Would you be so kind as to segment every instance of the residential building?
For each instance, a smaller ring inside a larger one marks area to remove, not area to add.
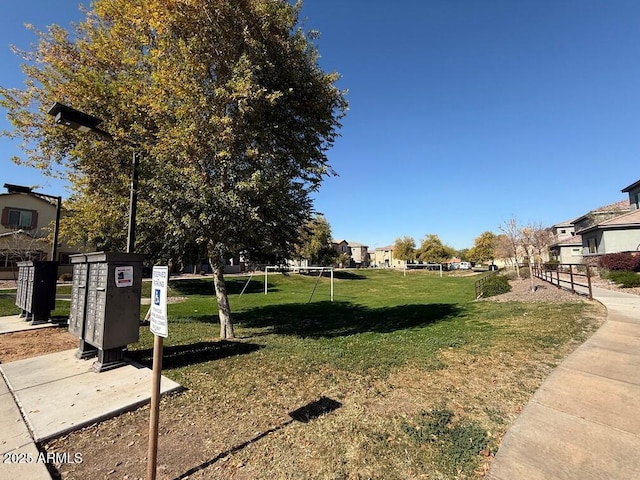
[[[356,267],[364,267],[369,266],[368,246],[357,242],[349,242],[349,246],[351,250],[351,255],[352,261]]]
[[[629,195],[627,199],[598,209],[578,218],[572,222],[575,228],[575,233],[581,235],[582,253],[585,257],[624,252],[636,252],[640,250],[640,180],[621,190]]]
[[[28,260],[51,260],[52,235],[56,217],[56,205],[54,201],[31,191],[26,187],[4,184],[9,193],[0,194],[0,279],[17,279],[17,262]],[[61,266],[58,270],[58,274],[71,272],[72,268],[69,262],[69,255],[78,251],[67,246],[63,242],[59,242],[55,260],[59,261]]]
[[[401,268],[405,266],[406,262],[403,260],[396,259],[393,255],[394,245],[388,245],[390,246],[378,247],[375,250],[375,259],[372,259],[372,264],[379,268],[389,268],[393,267],[397,268]]]
[[[339,254],[346,255],[350,257],[349,265],[344,265],[342,266],[359,267],[367,267],[370,263],[370,258],[368,252],[368,246],[356,242],[344,240],[332,240],[331,245],[334,250]]]
[[[552,226],[551,229],[554,239],[549,248],[549,253],[550,259],[560,263],[571,264],[577,264],[582,263],[582,239],[581,235],[575,233],[575,227],[572,221],[566,221]]]

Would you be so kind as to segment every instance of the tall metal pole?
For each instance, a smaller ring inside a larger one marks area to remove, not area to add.
[[[54,228],[53,237],[53,241],[51,249],[51,261],[56,261],[58,247],[59,231],[59,227],[61,212],[61,196],[51,197],[56,199],[56,212]],[[38,194],[44,196],[48,195]]]
[[[139,154],[135,149],[133,153],[130,186],[129,220],[128,229],[127,249],[127,253],[133,253],[135,246],[136,215],[137,211],[137,196],[138,180],[139,158]]]

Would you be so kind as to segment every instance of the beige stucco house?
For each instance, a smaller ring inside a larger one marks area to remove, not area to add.
[[[581,235],[582,257],[590,257],[613,253],[640,251],[640,180],[622,189],[622,193],[627,193],[627,199],[615,203],[590,212],[572,222],[575,228],[575,233]]]
[[[549,254],[550,260],[554,260],[566,264],[578,264],[582,263],[582,239],[581,235],[575,233],[575,227],[571,220],[551,226],[551,230],[553,235],[553,241],[549,247]]]
[[[17,270],[16,262],[27,260],[51,260],[53,231],[56,217],[56,201],[37,194],[33,192],[19,192],[11,191],[12,186],[4,184],[9,193],[0,194],[0,279],[15,279],[17,275]],[[62,242],[59,242],[55,260],[59,261],[61,265],[58,271],[59,275],[66,272],[71,272],[69,261],[69,254],[79,253],[76,249],[70,248]]]
[[[406,262],[402,260],[396,259],[393,255],[394,245],[388,245],[390,246],[378,247],[375,250],[375,259],[372,259],[372,264],[379,268],[388,268],[392,267],[397,268],[403,268]]]
[[[351,257],[350,266],[355,267],[367,267],[370,263],[370,258],[368,252],[368,246],[357,242],[342,240],[334,240],[330,243],[333,249],[340,254],[345,254]]]

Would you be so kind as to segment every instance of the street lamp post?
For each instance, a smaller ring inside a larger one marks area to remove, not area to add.
[[[113,140],[113,136],[108,132],[98,127],[103,122],[98,118],[57,102],[46,113],[55,117],[55,122],[68,127],[85,133],[90,131]],[[138,144],[129,140],[125,139],[124,142],[130,145],[134,148],[130,180],[130,194],[128,226],[127,247],[127,253],[133,253],[135,246],[138,178],[139,164],[139,153],[137,150]]]
[[[92,368],[99,372],[125,365],[123,351],[127,344],[138,340],[143,256],[134,254],[135,242],[139,158],[138,144],[123,138],[123,142],[133,147],[133,152],[130,185],[129,216],[127,238],[127,254],[100,252],[73,256],[74,270],[74,286],[72,310],[70,317],[69,330],[80,338],[80,346],[76,357],[87,358],[97,353],[98,359]],[[93,132],[114,141],[114,136],[99,127],[101,120],[95,117],[59,103],[55,103],[47,113],[52,115],[57,123],[82,132]]]

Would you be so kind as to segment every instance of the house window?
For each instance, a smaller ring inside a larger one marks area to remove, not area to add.
[[[5,207],[2,212],[2,225],[7,228],[26,229],[32,229],[36,228],[37,218],[37,212],[33,210],[29,210],[9,207]]]
[[[594,254],[597,253],[596,241],[595,238],[592,238],[588,239],[588,250],[590,254]]]
[[[571,256],[581,256],[582,254],[582,249],[578,247],[579,248],[572,248],[571,251]]]
[[[22,228],[28,228],[31,226],[32,218],[32,211],[16,210],[9,210],[9,224],[11,227]]]
[[[561,234],[565,234],[566,233],[566,229],[561,229],[560,232]]]

